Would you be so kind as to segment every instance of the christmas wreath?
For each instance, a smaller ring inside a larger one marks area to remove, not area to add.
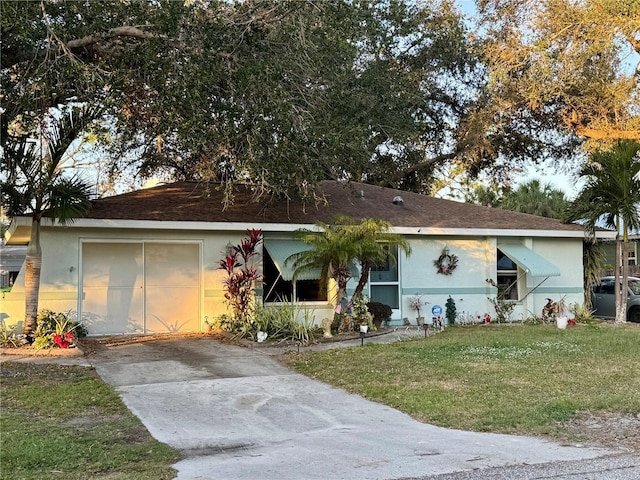
[[[443,250],[439,258],[433,262],[437,269],[437,274],[451,275],[457,267],[458,263],[458,256],[449,253],[448,249],[443,249]]]

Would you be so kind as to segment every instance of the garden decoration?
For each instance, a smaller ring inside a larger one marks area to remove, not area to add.
[[[455,254],[451,254],[448,248],[444,247],[438,259],[433,262],[437,269],[437,273],[445,275],[451,275],[458,265],[458,258]]]
[[[424,317],[421,314],[421,308],[429,302],[424,301],[421,295],[415,295],[409,298],[409,304],[411,308],[417,312],[417,326],[423,325],[424,321]]]
[[[449,325],[453,325],[455,322],[457,311],[454,299],[449,295],[445,305],[445,316]]]

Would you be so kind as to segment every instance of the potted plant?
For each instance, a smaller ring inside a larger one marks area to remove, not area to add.
[[[411,308],[417,312],[417,325],[420,326],[424,324],[424,318],[421,314],[421,308],[429,302],[424,301],[421,295],[417,294],[409,298],[409,304]]]
[[[353,312],[352,318],[355,325],[359,331],[373,330],[372,315],[369,313],[367,305],[368,303],[368,298],[364,295],[360,294],[353,302],[352,308]],[[360,328],[366,326],[367,330]]]

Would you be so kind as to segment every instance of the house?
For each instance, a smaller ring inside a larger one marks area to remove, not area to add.
[[[640,263],[639,259],[640,251],[640,233],[632,232],[628,237],[628,241],[627,245],[628,251],[628,258],[629,274],[637,276],[640,275]],[[616,253],[616,248],[615,239],[604,241],[602,244],[603,251],[605,258],[605,268],[602,274],[603,276],[612,275],[614,274],[614,269]]]
[[[519,320],[540,313],[548,298],[583,303],[582,227],[546,218],[441,199],[367,184],[321,181],[305,204],[295,199],[268,198],[256,203],[250,186],[237,186],[233,204],[223,210],[223,191],[214,184],[178,182],[96,200],[85,217],[65,226],[44,221],[40,233],[43,252],[39,308],[77,312],[92,334],[146,333],[203,330],[204,322],[226,312],[223,291],[224,272],[218,265],[230,246],[239,243],[247,229],[261,228],[265,237],[258,263],[265,280],[256,290],[260,301],[275,305],[284,296],[292,296],[315,317],[317,323],[333,314],[333,285],[323,289],[313,271],[293,282],[293,272],[285,259],[306,246],[292,239],[292,232],[302,227],[311,228],[318,220],[328,224],[338,212],[356,218],[380,218],[393,224],[393,232],[404,235],[413,249],[410,256],[391,250],[388,264],[373,271],[365,292],[372,299],[392,306],[394,324],[401,324],[405,316],[414,324],[417,313],[410,308],[409,298],[420,294],[428,303],[422,316],[444,315],[444,305],[451,296],[462,319],[474,319],[487,313],[495,317],[492,301],[501,289],[514,307],[510,319]],[[24,272],[20,271],[11,291],[4,294],[0,310],[7,324],[19,322],[24,317]],[[25,245],[29,240],[30,218],[14,218],[7,236],[8,245]],[[457,268],[449,275],[438,272],[434,261],[446,252],[457,257]],[[356,284],[353,279],[348,286],[352,292]]]
[[[12,286],[24,262],[26,254],[26,246],[21,245],[15,246],[6,246],[0,243],[0,288],[7,288]]]

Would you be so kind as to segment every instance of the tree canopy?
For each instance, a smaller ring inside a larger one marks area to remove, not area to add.
[[[4,108],[1,121],[3,137],[15,130],[28,131],[52,116],[52,109],[72,103],[99,105],[103,113],[102,139],[110,141],[114,173],[130,164],[143,176],[161,173],[173,178],[218,180],[225,184],[248,180],[256,185],[256,193],[292,194],[323,178],[346,178],[426,192],[438,167],[454,163],[474,172],[491,165],[500,156],[517,159],[535,157],[546,144],[514,122],[487,115],[487,108],[494,108],[483,93],[486,83],[468,31],[451,0],[423,3],[395,0],[377,2],[336,0],[322,2],[274,1],[95,2],[9,0],[2,2],[2,58],[1,83]]]
[[[159,175],[169,179],[215,180],[227,187],[246,181],[255,185],[256,196],[304,194],[307,186],[328,178],[358,180],[431,194],[435,177],[451,170],[473,175],[482,171],[507,172],[514,162],[568,159],[582,138],[612,138],[637,133],[638,80],[620,66],[624,46],[638,50],[638,0],[542,1],[478,0],[482,23],[473,33],[451,0],[416,2],[408,0],[332,0],[313,2],[264,0],[104,1],[3,0],[0,135],[3,144],[10,135],[28,135],[69,105],[82,104],[100,108],[103,128],[92,125],[94,135],[110,146],[112,173],[131,167],[142,178]]]
[[[640,139],[640,119],[638,112],[640,97],[638,58],[640,51],[640,0],[477,0],[481,16],[481,26],[486,32],[486,41],[483,46],[483,57],[488,69],[491,93],[495,100],[503,106],[506,115],[516,111],[521,112],[525,121],[546,119],[552,127],[564,133],[567,141],[573,137],[585,141],[590,149],[601,147],[601,142],[619,139]]]

